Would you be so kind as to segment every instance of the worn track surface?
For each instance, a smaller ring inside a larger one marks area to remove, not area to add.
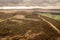
[[[0,37],[2,37],[1,40],[5,40],[10,38],[10,40],[57,40],[58,37],[60,37],[60,34],[54,28],[51,27],[51,25],[41,19],[42,18],[46,19],[47,21],[51,22],[55,26],[60,30],[60,27],[59,26],[60,26],[60,22],[53,19],[41,15],[40,17],[36,16],[35,17],[32,15],[32,17],[28,17],[28,18],[26,17],[27,19],[24,18],[22,19],[22,18],[15,18],[14,16],[13,18],[6,20],[6,21],[0,22],[0,30],[1,30],[0,32],[2,33],[0,33]],[[38,21],[35,20],[36,18]],[[15,20],[15,21],[12,21],[12,20]],[[27,19],[29,19],[28,21]],[[9,36],[8,38],[7,36]],[[32,18],[34,18],[32,19]],[[15,21],[17,21],[15,22]],[[8,31],[6,32],[6,31]],[[40,17],[41,17],[41,18]],[[33,20],[34,19],[34,20]],[[4,38],[5,38],[5,39]]]

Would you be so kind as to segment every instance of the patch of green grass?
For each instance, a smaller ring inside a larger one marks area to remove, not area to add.
[[[41,15],[49,17],[56,20],[60,21],[60,15],[56,15],[48,13],[42,13]]]

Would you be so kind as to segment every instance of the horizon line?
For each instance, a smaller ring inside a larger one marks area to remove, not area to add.
[[[0,9],[32,9],[36,8],[47,9],[60,9],[60,6],[53,6],[55,7],[51,6],[44,7],[36,6],[2,6],[4,7],[0,7]]]

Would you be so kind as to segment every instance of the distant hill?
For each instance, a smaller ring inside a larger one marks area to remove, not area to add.
[[[2,9],[1,8],[0,12],[5,13],[10,13],[11,14],[16,12],[20,13],[18,12],[22,12],[33,13],[31,12],[38,13],[53,13],[54,14],[59,13],[60,15],[60,9],[41,9],[35,8],[37,9],[34,8],[32,9],[4,9],[6,10]]]

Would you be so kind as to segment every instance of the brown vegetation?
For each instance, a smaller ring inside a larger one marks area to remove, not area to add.
[[[58,36],[57,36],[58,34],[56,33],[56,31],[50,27],[50,25],[43,21],[42,21],[42,19],[38,18],[38,14],[34,14],[34,11],[33,14],[31,13],[29,14],[24,11],[21,12],[15,12],[16,13],[8,14],[8,13],[6,14],[4,13],[4,14],[0,13],[0,15],[4,15],[4,16],[1,16],[1,18],[4,18],[7,19],[7,18],[13,17],[12,19],[8,19],[9,20],[3,21],[3,22],[0,22],[0,37],[1,37],[1,40],[57,40],[57,38]],[[25,15],[25,18],[33,18],[33,19],[39,19],[40,21],[32,21],[32,20],[17,19],[16,17],[14,18],[13,16],[16,16],[16,15]],[[17,22],[17,21],[16,22],[11,20],[17,20],[20,21],[20,22]],[[21,21],[23,21],[21,22]],[[6,18],[5,17],[6,17]],[[54,22],[55,22],[55,21]]]

